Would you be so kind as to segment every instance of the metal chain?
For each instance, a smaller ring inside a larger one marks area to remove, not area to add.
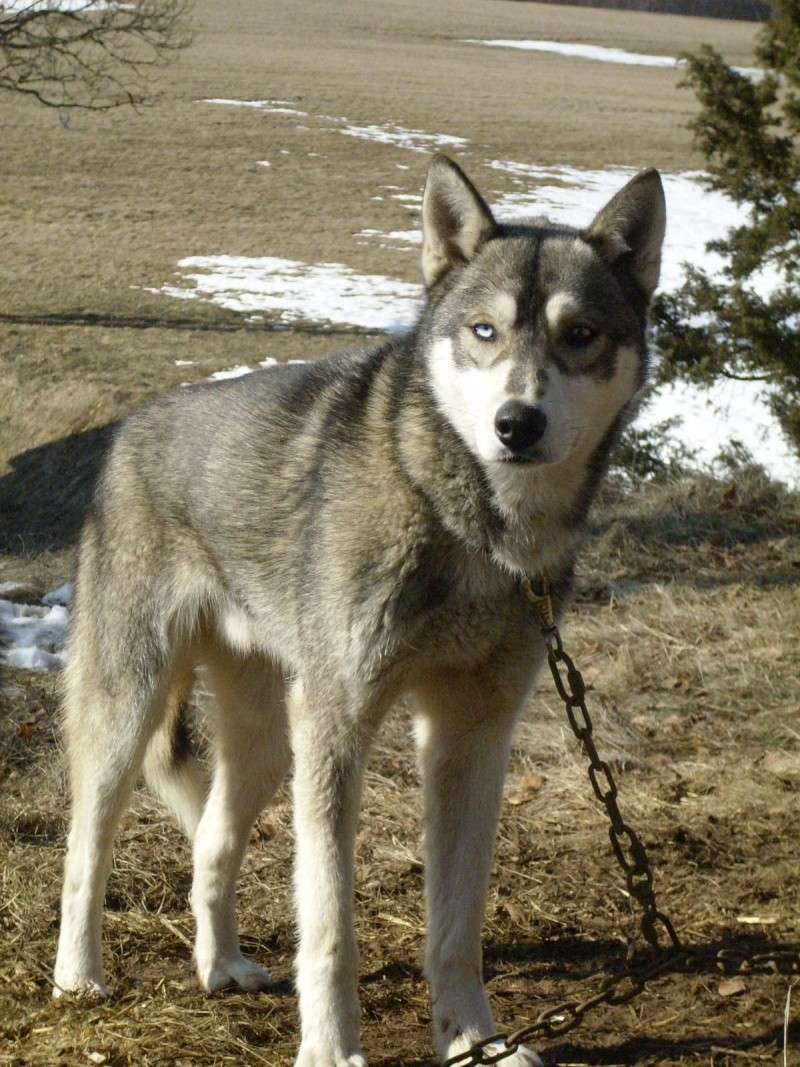
[[[627,890],[640,909],[639,932],[658,958],[646,964],[636,965],[634,942],[629,943],[624,972],[606,980],[599,991],[581,1001],[567,1000],[545,1010],[535,1021],[507,1034],[498,1032],[445,1061],[442,1067],[475,1067],[499,1063],[515,1054],[524,1042],[535,1037],[552,1038],[563,1036],[579,1025],[587,1014],[602,1004],[624,1005],[641,994],[647,982],[666,973],[684,971],[705,962],[724,972],[773,973],[800,973],[800,952],[782,949],[754,954],[738,950],[684,949],[670,918],[657,908],[653,875],[644,844],[622,815],[617,802],[618,789],[609,764],[600,757],[593,738],[593,725],[585,701],[586,687],[580,671],[564,649],[555,619],[548,577],[542,576],[539,592],[526,576],[522,589],[535,610],[546,647],[548,664],[558,693],[564,704],[568,721],[589,762],[588,775],[594,794],[608,815],[611,848],[624,874]]]

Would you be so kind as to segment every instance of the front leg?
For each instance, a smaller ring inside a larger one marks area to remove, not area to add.
[[[513,726],[527,687],[518,678],[518,684],[488,676],[440,675],[419,692],[421,712],[417,728],[424,784],[427,929],[426,973],[432,989],[434,1045],[442,1061],[461,1052],[497,1031],[483,985],[481,932],[498,818]],[[535,1054],[524,1048],[502,1062],[510,1067],[531,1067],[541,1063]]]
[[[302,1037],[295,1067],[367,1067],[360,1051],[359,1031],[360,1013],[357,992],[357,949],[352,922],[354,845],[367,740],[351,717],[352,709],[331,702],[329,693],[323,700],[306,699],[301,685],[296,683],[289,701],[291,734],[295,763],[294,786],[294,813],[296,836],[295,890],[299,929],[299,944],[296,967]]]

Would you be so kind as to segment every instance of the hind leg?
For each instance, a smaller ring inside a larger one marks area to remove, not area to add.
[[[142,762],[145,746],[161,718],[167,686],[158,676],[155,662],[150,670],[141,671],[144,655],[139,661],[139,672],[126,672],[123,664],[112,686],[94,661],[91,640],[82,645],[80,633],[74,646],[75,662],[70,665],[64,724],[72,797],[72,814],[65,867],[59,940],[55,970],[55,997],[66,991],[107,994],[102,972],[101,937],[102,913],[106,882],[111,864],[113,838]]]
[[[249,991],[265,988],[272,979],[263,967],[245,958],[240,951],[235,913],[235,883],[254,820],[278,788],[288,768],[290,758],[285,719],[283,677],[275,666],[259,656],[243,657],[215,647],[208,655],[207,664],[217,703],[213,724],[215,733],[215,763],[210,793],[194,838],[194,877],[191,903],[196,920],[195,953],[199,979],[209,992],[234,984]]]

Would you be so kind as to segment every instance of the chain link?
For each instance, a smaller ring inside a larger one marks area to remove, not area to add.
[[[568,1000],[544,1010],[536,1020],[508,1034],[497,1034],[484,1039],[444,1062],[443,1067],[474,1067],[499,1063],[510,1057],[530,1038],[557,1038],[575,1029],[592,1010],[603,1004],[619,1006],[639,997],[648,982],[669,972],[681,973],[705,964],[725,973],[800,973],[800,951],[779,949],[764,953],[750,953],[740,950],[684,949],[670,918],[657,908],[653,874],[644,844],[631,826],[625,822],[617,803],[618,789],[609,764],[600,757],[593,738],[593,724],[585,702],[586,687],[580,671],[564,649],[555,619],[548,578],[542,575],[539,591],[527,577],[521,585],[537,616],[547,651],[547,660],[558,694],[563,702],[568,722],[588,761],[588,776],[595,796],[607,814],[612,851],[622,871],[629,894],[639,907],[639,932],[657,958],[637,966],[634,942],[629,943],[624,971],[606,980],[599,991],[581,1001]]]

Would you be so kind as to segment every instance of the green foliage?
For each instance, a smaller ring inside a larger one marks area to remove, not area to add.
[[[772,407],[785,432],[800,451],[800,0],[781,0],[773,20],[761,30],[756,55],[765,75],[757,81],[731,68],[713,48],[705,45],[698,54],[684,56],[688,68],[684,84],[694,88],[701,110],[692,124],[696,143],[706,158],[710,185],[750,208],[749,221],[707,247],[721,256],[724,264],[717,276],[709,276],[705,269],[691,268],[682,289],[658,299],[655,316],[657,343],[663,354],[662,381],[681,377],[705,384],[721,378],[762,379],[773,385]],[[767,298],[763,297],[765,276],[777,282]]]
[[[632,483],[638,483],[644,480],[659,482],[679,477],[696,464],[696,457],[686,446],[675,439],[673,432],[681,419],[674,417],[649,426],[630,425],[626,428],[614,450],[611,463],[611,472]]]

